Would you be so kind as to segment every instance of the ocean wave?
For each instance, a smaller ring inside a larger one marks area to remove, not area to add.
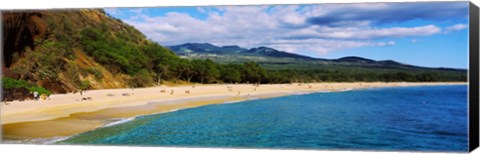
[[[133,120],[137,117],[132,117],[130,118],[125,118],[121,119],[117,120],[119,119],[112,121],[114,122],[109,122],[102,126],[103,127],[108,127],[120,124],[122,124]]]
[[[341,90],[338,91],[342,92],[354,90],[354,88],[345,88]]]
[[[290,95],[304,95],[314,93],[316,92],[296,92]]]
[[[309,94],[322,93],[330,93],[335,91],[310,91],[306,92],[296,92],[290,95],[305,95]]]
[[[1,144],[46,144],[53,144],[67,139],[71,137],[72,136],[56,136],[58,137],[44,138],[36,138],[32,139],[16,140],[2,140]]]
[[[181,110],[186,109],[188,108],[181,108],[179,109],[174,109],[167,111],[158,112],[149,114],[142,114],[132,117],[128,118],[112,119],[108,120],[111,122],[108,122],[101,127],[100,128],[110,127],[113,126],[129,122],[134,120],[138,117],[153,115],[158,114],[162,114],[171,112],[175,112]]]
[[[248,98],[247,100],[243,100],[231,101],[226,101],[222,104],[230,104],[237,103],[249,100]]]

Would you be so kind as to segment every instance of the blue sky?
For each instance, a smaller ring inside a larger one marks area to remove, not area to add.
[[[393,60],[403,63],[431,67],[468,68],[468,2],[418,2],[416,3],[376,3],[342,4],[290,5],[229,6],[193,7],[124,8],[114,8],[106,9],[108,14],[136,27],[150,39],[166,46],[182,44],[188,42],[209,43],[220,46],[229,45],[238,45],[245,48],[264,46],[271,47],[283,51],[321,58],[339,58],[347,56],[358,56],[378,60]]]

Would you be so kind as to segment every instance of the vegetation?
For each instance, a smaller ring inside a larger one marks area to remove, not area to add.
[[[51,93],[50,91],[45,89],[45,88],[38,86],[36,86],[24,80],[16,80],[11,78],[5,77],[3,77],[2,80],[2,87],[5,89],[9,89],[24,88],[28,89],[31,92],[38,92],[40,96],[41,95],[43,94],[47,95],[50,95]]]
[[[159,69],[158,73],[151,72],[151,74],[161,78],[163,80],[175,81],[180,80],[199,83],[279,83],[302,82],[352,82],[356,81],[371,82],[379,81],[382,82],[399,82],[404,81],[408,82],[461,81],[466,81],[466,72],[458,71],[417,70],[413,71],[409,70],[390,69],[354,68],[337,66],[329,69],[308,69],[304,70],[300,69],[266,69],[259,64],[254,62],[248,62],[241,64],[224,64],[216,63],[208,59],[206,60],[194,59],[192,60],[178,59],[175,61],[163,61],[158,65],[157,69]],[[151,83],[151,78],[137,81],[137,83]],[[150,76],[145,71],[141,76],[146,77]]]

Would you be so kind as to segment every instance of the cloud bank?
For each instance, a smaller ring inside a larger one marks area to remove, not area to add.
[[[122,20],[136,27],[151,39],[163,45],[175,45],[190,42],[206,42],[218,45],[237,45],[248,48],[262,46],[267,46],[294,53],[311,52],[321,55],[331,52],[360,47],[379,47],[397,45],[396,39],[410,37],[424,37],[434,35],[440,35],[466,29],[467,25],[463,23],[459,23],[442,27],[434,23],[445,21],[463,19],[467,18],[468,12],[468,3],[462,2],[441,2],[437,3],[381,3],[359,4],[333,4],[311,5],[245,6],[199,7],[195,9],[197,14],[204,15],[205,19],[199,19],[195,14],[182,12],[169,12],[158,15],[146,13],[153,9],[163,9],[161,8],[139,9],[124,9],[119,12],[131,14],[126,18],[122,18]],[[113,9],[106,12],[118,14],[119,9]],[[415,24],[401,24],[412,22]],[[424,21],[417,24],[415,21]]]

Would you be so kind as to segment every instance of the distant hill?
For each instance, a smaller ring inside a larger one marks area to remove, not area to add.
[[[280,62],[300,60],[317,60],[316,58],[295,54],[277,50],[272,48],[266,47],[251,48],[251,49],[242,48],[236,45],[226,46],[219,47],[208,43],[187,43],[179,45],[171,46],[166,46],[180,56],[186,58],[213,59],[211,60],[222,62],[243,62],[247,61],[266,62]]]
[[[442,68],[430,68],[405,64],[391,60],[385,60],[377,61],[360,57],[350,56],[337,59],[327,59],[317,58],[281,51],[267,47],[260,47],[248,49],[240,47],[236,45],[218,47],[209,43],[186,43],[180,45],[170,46],[166,46],[181,57],[189,59],[210,59],[214,61],[225,63],[240,63],[248,61],[253,61],[262,64],[268,68],[293,68],[300,69],[304,68],[311,69],[324,68],[328,66],[333,67],[339,66],[348,67],[378,68],[387,69],[400,69],[435,70],[466,71],[462,69]]]
[[[222,54],[220,55],[227,54],[238,54],[243,52],[247,50],[238,46],[226,46],[220,47],[207,43],[185,43],[185,44],[174,46],[169,46],[168,48],[172,50],[179,55],[200,54]]]

